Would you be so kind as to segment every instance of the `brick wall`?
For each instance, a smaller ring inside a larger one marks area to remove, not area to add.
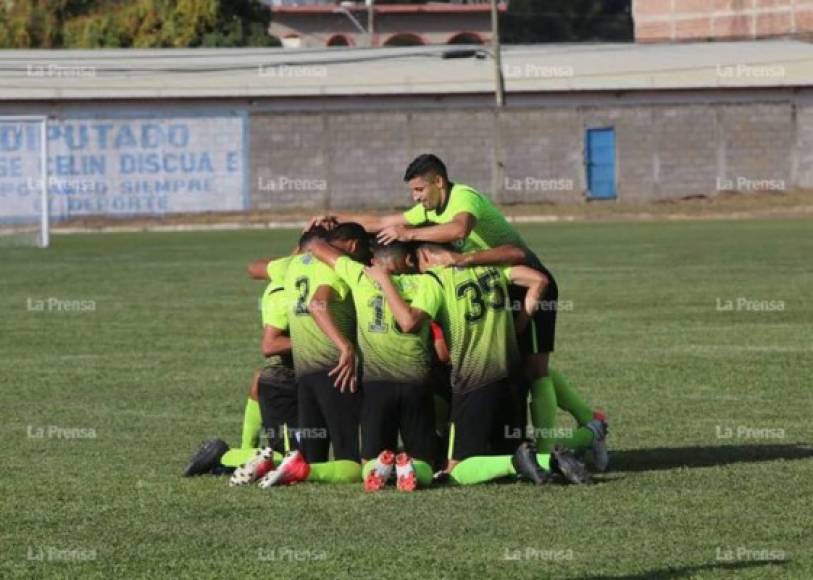
[[[813,99],[801,96],[797,100],[749,103],[656,104],[627,106],[556,106],[505,110],[499,116],[487,109],[397,112],[254,113],[251,117],[251,151],[252,205],[257,208],[282,207],[396,209],[411,203],[401,178],[405,167],[416,154],[430,150],[446,161],[452,178],[476,187],[504,203],[583,203],[587,192],[583,145],[587,127],[615,127],[618,198],[623,201],[648,201],[717,194],[722,191],[813,190]]]
[[[682,41],[712,39],[747,39],[782,36],[813,36],[813,0],[633,0],[633,13],[636,41],[643,42]]]

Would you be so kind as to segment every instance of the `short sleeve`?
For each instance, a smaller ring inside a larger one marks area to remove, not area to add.
[[[424,223],[427,221],[426,217],[426,213],[424,208],[421,204],[417,204],[407,211],[403,213],[404,219],[411,225],[419,225]]]
[[[482,198],[476,191],[464,186],[456,186],[453,190],[447,207],[443,213],[453,217],[461,213],[468,213],[472,215],[479,221],[482,217],[483,210]]]
[[[336,293],[341,301],[345,299],[350,292],[350,288],[337,274],[333,269],[320,261],[316,261],[316,266],[315,275],[312,281],[314,290],[320,286],[326,285],[331,287]]]
[[[421,280],[411,304],[412,308],[420,309],[432,318],[436,318],[443,304],[443,289],[439,279],[433,274],[420,275]]]
[[[346,284],[352,288],[357,284],[359,280],[364,274],[364,266],[360,263],[346,256],[341,256],[336,261],[334,269],[336,273]]]
[[[272,326],[281,330],[288,330],[288,320],[287,313],[284,302],[285,293],[281,287],[275,287],[264,294],[262,298],[261,309],[262,326]]]
[[[280,284],[283,282],[287,268],[290,262],[290,257],[286,257],[268,262],[266,269],[267,275],[268,278]]]

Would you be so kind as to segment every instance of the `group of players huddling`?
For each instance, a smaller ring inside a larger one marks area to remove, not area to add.
[[[393,479],[397,490],[408,491],[442,482],[467,485],[507,478],[525,479],[533,483],[589,483],[591,472],[607,470],[607,422],[602,412],[592,410],[549,363],[554,346],[558,291],[555,279],[488,198],[467,186],[450,182],[443,162],[432,154],[422,154],[409,165],[404,176],[416,205],[407,212],[385,216],[343,214],[315,216],[301,237],[294,255],[251,263],[249,274],[269,281],[262,300],[264,366],[255,379],[247,402],[241,447],[232,449],[221,439],[208,440],[193,457],[184,474],[231,473],[230,485],[257,484],[263,488],[306,481],[331,482],[362,482],[366,491],[379,491]],[[558,407],[573,415],[577,428],[556,430]],[[259,447],[261,433],[267,438],[267,446]],[[527,425],[529,405],[532,426]]]

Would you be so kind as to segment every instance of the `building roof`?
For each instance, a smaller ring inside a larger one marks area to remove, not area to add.
[[[65,99],[230,98],[493,93],[493,62],[483,46],[444,45],[415,47],[316,49],[177,49],[57,50],[0,50],[0,100],[11,101]],[[554,44],[505,47],[502,54],[507,93],[787,87],[813,86],[813,45],[795,40],[655,45],[617,44]],[[443,58],[444,53],[457,55],[463,58]],[[481,50],[480,57],[471,56]]]

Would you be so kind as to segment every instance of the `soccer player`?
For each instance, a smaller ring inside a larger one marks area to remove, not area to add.
[[[489,199],[469,186],[450,182],[445,164],[434,154],[422,154],[413,160],[407,168],[404,176],[416,205],[406,212],[382,216],[347,214],[315,217],[311,222],[329,225],[338,221],[354,221],[360,223],[383,242],[404,241],[451,243],[457,250],[465,252],[483,251],[477,255],[465,257],[463,265],[486,265],[494,261],[489,249],[510,245],[522,250],[522,262],[542,273],[548,279],[540,302],[544,307],[537,308],[528,326],[519,334],[519,343],[531,392],[531,413],[538,435],[537,444],[541,450],[549,452],[555,445],[555,422],[557,406],[563,408],[575,418],[580,427],[574,435],[574,445],[592,447],[593,461],[598,471],[605,471],[608,461],[606,444],[607,424],[603,413],[593,411],[569,385],[562,374],[549,371],[549,358],[554,349],[558,293],[558,287],[553,276]],[[522,300],[525,292],[512,286],[511,297]]]
[[[430,324],[427,320],[412,334],[400,330],[377,284],[364,273],[364,265],[350,258],[324,241],[314,240],[308,248],[315,257],[329,265],[350,288],[357,315],[357,337],[362,363],[361,375],[363,392],[361,418],[364,489],[369,492],[383,489],[394,469],[398,491],[413,491],[418,485],[427,486],[432,482],[432,468],[438,446],[435,430],[433,396],[429,383],[432,361],[430,346]],[[405,244],[396,243],[388,245],[373,245],[372,262],[391,275],[400,295],[407,301],[412,301],[420,276],[405,274],[412,268],[410,252]],[[395,456],[399,431],[404,444],[404,452]]]
[[[436,256],[449,248],[435,244],[421,244],[417,250],[419,270],[426,273],[411,304],[406,304],[385,269],[378,266],[369,267],[366,272],[380,284],[386,300],[403,331],[412,332],[430,318],[435,318],[444,330],[450,346],[452,393],[451,427],[448,474],[458,484],[474,484],[519,474],[539,485],[551,481],[554,472],[575,484],[590,479],[583,467],[569,452],[556,449],[550,454],[537,455],[532,445],[510,441],[513,434],[522,431],[524,405],[515,399],[510,383],[512,369],[518,359],[513,317],[508,307],[508,279],[529,289],[523,315],[530,316],[542,290],[543,278],[539,272],[521,266],[502,270],[491,267],[456,268],[440,267]],[[516,448],[513,454],[488,455],[507,451],[506,444]]]
[[[360,395],[357,390],[355,332],[355,314],[349,287],[328,267],[309,253],[309,245],[317,237],[326,236],[331,244],[356,257],[365,258],[367,236],[362,227],[356,224],[342,224],[327,234],[317,229],[303,234],[300,244],[303,253],[294,258],[288,267],[284,282],[284,292],[290,337],[293,345],[294,369],[298,385],[298,444],[301,451],[290,454],[271,477],[260,482],[262,488],[305,479],[308,464],[327,463],[329,448],[332,443],[334,459],[344,467],[360,472],[358,435],[360,407]]]

